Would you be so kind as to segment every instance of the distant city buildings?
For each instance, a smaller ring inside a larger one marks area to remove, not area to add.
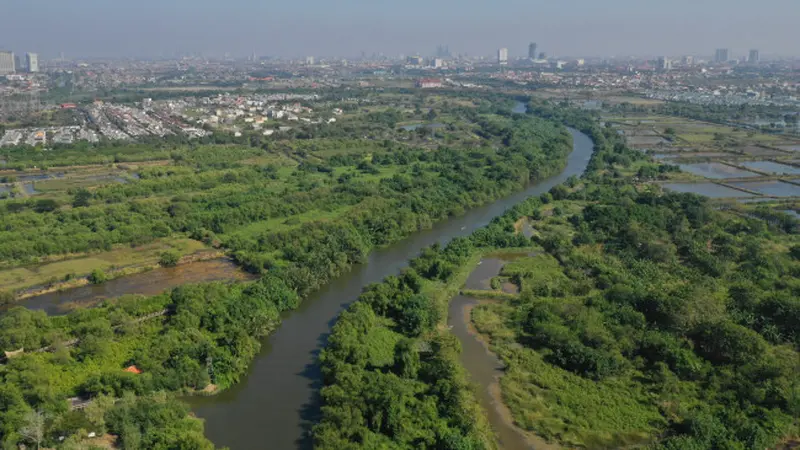
[[[409,56],[407,59],[407,64],[414,66],[423,66],[424,64],[424,58],[421,56],[416,55],[418,56]]]
[[[760,62],[760,55],[759,50],[755,49],[751,49],[749,52],[748,61],[748,63],[752,64],[756,64]]]
[[[682,57],[682,64],[687,67],[690,67],[694,65],[694,57],[692,56],[687,56],[689,55]]]
[[[537,55],[537,44],[533,42],[529,44],[528,49],[528,58],[532,60],[535,60]]]
[[[444,60],[441,58],[433,58],[430,62],[430,66],[434,68],[440,68],[444,67]]]
[[[720,49],[716,49],[713,62],[718,63],[724,63],[728,61],[729,61],[729,50],[726,48],[718,48]]]
[[[15,73],[15,57],[13,52],[9,51],[0,51],[0,74],[11,74]]]
[[[35,73],[39,72],[38,54],[34,53],[26,53],[26,64],[28,72]]]
[[[668,71],[672,69],[672,61],[666,57],[662,56],[658,58],[658,69],[664,71]]]
[[[544,52],[540,52],[538,56],[538,59],[541,60],[546,60],[547,58],[547,54]]]
[[[307,65],[314,65],[315,63],[315,58],[312,56],[307,56],[305,59],[306,66]]]
[[[508,63],[508,49],[506,48],[500,48],[497,53],[497,60],[500,65],[507,65]]]
[[[440,88],[443,86],[442,80],[437,78],[422,78],[416,81],[416,86],[423,89]]]

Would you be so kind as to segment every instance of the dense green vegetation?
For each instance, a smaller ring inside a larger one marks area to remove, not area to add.
[[[559,124],[533,117],[467,113],[461,117],[457,133],[470,133],[479,145],[463,148],[440,145],[419,148],[392,140],[364,143],[353,139],[333,138],[271,142],[263,148],[234,146],[200,146],[172,151],[170,164],[137,167],[138,181],[74,191],[67,199],[49,198],[48,208],[38,208],[40,200],[10,200],[0,204],[0,257],[10,266],[56,257],[110,249],[115,245],[141,245],[160,237],[182,234],[228,250],[244,268],[262,277],[255,283],[185,286],[152,298],[125,298],[55,318],[16,307],[0,317],[0,350],[12,352],[0,371],[0,380],[9,400],[0,404],[0,437],[4,446],[32,440],[25,432],[27,415],[42,413],[43,444],[54,445],[59,436],[77,436],[84,431],[111,432],[125,448],[205,448],[201,424],[184,416],[185,409],[164,393],[222,390],[236,383],[258,350],[259,340],[279,324],[281,312],[296,307],[304,296],[362,259],[372,248],[390,243],[439,220],[518,189],[533,179],[561,169],[572,144],[568,134]],[[401,374],[421,373],[430,378],[450,379],[453,387],[444,386],[417,407],[420,421],[437,422],[440,432],[418,437],[409,429],[409,441],[457,442],[473,424],[455,359],[453,343],[445,339],[431,344],[432,357],[416,364],[411,346],[399,357],[408,366]],[[376,364],[395,363],[394,342],[404,332],[418,335],[431,331],[437,317],[418,295],[408,300],[419,309],[411,315],[380,320],[397,320],[398,332],[376,332],[373,338],[392,350],[389,355],[376,348],[369,357]],[[85,422],[89,409],[68,412],[68,397],[91,399],[96,407],[95,422]],[[154,424],[142,410],[151,407],[165,420]],[[423,384],[397,384],[412,396]],[[96,269],[89,281],[103,283],[106,274]],[[164,265],[175,264],[175,254],[164,254],[159,261]],[[426,268],[424,277],[447,276],[435,268]],[[105,401],[105,397],[128,399],[117,403]]]
[[[508,119],[487,116],[473,126],[486,135],[483,146],[466,151],[442,146],[434,151],[415,149],[389,142],[377,143],[364,150],[347,151],[348,141],[316,141],[315,150],[323,154],[331,152],[320,148],[338,149],[333,156],[322,156],[279,144],[266,151],[234,147],[206,147],[175,155],[176,165],[140,168],[140,181],[102,187],[93,191],[91,200],[80,190],[68,205],[49,202],[45,209],[40,200],[10,200],[0,205],[5,210],[0,220],[0,256],[4,261],[26,263],[46,256],[110,249],[113,244],[140,244],[175,233],[186,233],[200,240],[214,241],[218,238],[254,270],[261,270],[268,261],[258,261],[256,255],[289,253],[254,230],[275,231],[266,222],[284,225],[287,235],[278,240],[285,242],[313,234],[319,223],[298,231],[307,220],[291,218],[314,211],[337,216],[349,210],[353,226],[370,235],[366,247],[387,243],[441,218],[515,190],[530,179],[549,174],[561,167],[569,148],[569,135],[551,123],[531,118]],[[370,223],[378,218],[388,225],[378,229]],[[261,155],[268,161],[264,164],[248,162]],[[296,165],[284,152],[303,162]]]
[[[744,218],[716,211],[701,198],[690,195],[662,195],[594,184],[571,193],[568,200],[553,202],[553,216],[533,221],[538,243],[548,252],[510,265],[509,272],[521,282],[521,296],[506,305],[485,305],[475,316],[480,329],[493,337],[493,345],[510,365],[504,381],[505,395],[519,424],[545,437],[574,445],[595,448],[616,447],[659,438],[661,448],[768,448],[797,431],[800,397],[797,327],[800,314],[798,275],[800,263],[791,252],[800,240],[777,227],[770,228],[758,219]]]
[[[259,339],[274,329],[280,322],[280,312],[297,306],[300,297],[276,274],[270,274],[251,284],[222,284],[186,285],[164,294],[149,298],[130,296],[97,308],[77,311],[67,316],[49,317],[43,313],[16,307],[0,318],[0,349],[28,349],[23,355],[12,357],[0,369],[4,401],[0,410],[3,425],[0,431],[4,443],[17,443],[26,412],[34,409],[46,415],[46,441],[51,442],[60,435],[76,433],[80,429],[97,432],[110,431],[124,442],[129,439],[129,432],[139,436],[128,425],[147,426],[148,421],[140,418],[126,419],[119,417],[121,405],[112,402],[96,414],[105,415],[108,425],[89,424],[67,411],[66,398],[75,396],[85,399],[96,399],[103,396],[118,398],[131,394],[142,397],[129,399],[130,407],[147,409],[148,398],[160,392],[189,392],[206,389],[210,384],[222,390],[236,383],[259,348]],[[185,407],[163,396],[164,407],[172,411],[164,417],[185,423]],[[166,422],[154,424],[153,433],[164,433],[176,424]],[[124,448],[205,448],[194,446],[152,446],[143,444]],[[188,425],[202,442],[202,425],[198,424]],[[142,374],[129,373],[122,369],[134,365]],[[131,422],[115,427],[110,417]],[[165,309],[169,310],[166,315],[146,318]],[[49,347],[44,353],[29,351]]]
[[[481,305],[472,315],[477,327],[491,338],[492,347],[508,365],[502,393],[518,425],[558,443],[585,448],[614,448],[643,445],[666,449],[770,448],[798,433],[800,410],[800,356],[797,329],[800,324],[800,243],[795,226],[719,211],[703,198],[687,194],[663,194],[649,185],[634,186],[623,170],[643,156],[624,147],[613,130],[602,130],[578,113],[535,104],[536,113],[566,121],[591,133],[598,145],[587,175],[519,205],[467,240],[425,252],[404,275],[369,288],[340,320],[321,359],[326,375],[324,419],[315,432],[319,448],[348,448],[378,441],[394,448],[480,448],[488,443],[471,439],[476,429],[460,427],[463,447],[449,447],[437,438],[438,423],[459,415],[441,414],[410,423],[398,434],[398,419],[416,413],[415,405],[432,396],[441,380],[421,371],[407,375],[386,360],[380,365],[369,359],[376,345],[389,355],[386,342],[366,338],[380,329],[403,336],[390,341],[398,351],[404,339],[414,339],[415,345],[441,336],[429,327],[404,327],[409,316],[425,324],[440,301],[434,292],[469,265],[470,255],[493,249],[537,245],[542,253],[509,264],[502,273],[520,285],[521,293],[510,301]],[[384,387],[394,401],[396,416],[375,420],[381,400],[363,394],[376,377],[389,377],[409,385],[424,383],[415,391]],[[514,224],[521,217],[529,218],[535,231],[532,242],[515,233]],[[435,360],[420,352],[423,367]]]
[[[450,449],[485,448],[489,442],[485,426],[479,418],[480,412],[470,394],[457,358],[458,346],[451,335],[436,330],[441,316],[442,297],[437,300],[436,291],[455,277],[452,268],[463,264],[473,251],[469,240],[457,240],[444,249],[435,246],[412,262],[412,267],[399,277],[390,277],[383,282],[367,287],[358,301],[341,315],[320,358],[327,387],[322,390],[324,419],[314,430],[317,448],[341,449],[354,448],[427,448]]]

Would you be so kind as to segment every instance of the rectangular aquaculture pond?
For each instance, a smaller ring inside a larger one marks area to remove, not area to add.
[[[662,185],[662,188],[681,193],[693,193],[706,196],[712,198],[740,198],[753,197],[753,194],[726,187],[713,183],[667,183]]]
[[[683,164],[679,165],[682,170],[697,175],[714,179],[738,178],[749,177],[755,177],[759,176],[758,174],[717,162],[711,162],[707,163]]]
[[[745,162],[742,162],[741,165],[753,169],[778,175],[800,175],[800,168],[788,165],[781,164],[770,161],[749,161]]]
[[[749,182],[740,182],[730,183],[732,186],[760,193],[764,195],[779,197],[800,196],[800,186],[795,185],[779,181],[765,181],[761,182],[757,181]]]

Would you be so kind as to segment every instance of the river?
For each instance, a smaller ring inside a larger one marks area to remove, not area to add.
[[[514,205],[529,197],[543,193],[572,176],[583,174],[593,151],[592,141],[586,135],[571,129],[575,150],[569,155],[567,166],[561,174],[529,185],[526,189],[487,205],[470,210],[464,214],[435,224],[431,229],[419,232],[389,247],[374,251],[369,255],[367,263],[353,267],[351,271],[335,280],[305,300],[299,309],[286,314],[279,329],[265,340],[247,375],[234,387],[216,396],[191,398],[190,403],[195,413],[206,420],[206,434],[217,446],[227,446],[234,450],[271,448],[278,449],[311,448],[310,428],[319,417],[319,390],[322,384],[317,358],[338,315],[348,304],[356,299],[366,285],[378,282],[387,276],[396,274],[425,247],[437,242],[444,244],[456,237],[465,236],[482,227]]]

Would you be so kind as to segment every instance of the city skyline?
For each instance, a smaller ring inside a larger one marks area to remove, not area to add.
[[[49,60],[64,52],[75,57],[166,57],[181,53],[245,56],[254,53],[278,57],[375,55],[429,54],[436,45],[445,41],[453,54],[493,55],[498,48],[507,47],[511,58],[528,56],[528,44],[533,41],[549,54],[572,56],[710,55],[714,48],[728,48],[733,55],[747,56],[749,49],[760,48],[763,55],[795,56],[796,32],[792,18],[800,14],[800,5],[790,0],[766,0],[756,5],[733,8],[721,0],[711,0],[698,5],[687,0],[655,5],[627,0],[616,0],[600,5],[584,0],[574,0],[560,4],[503,0],[489,6],[474,2],[466,5],[449,0],[432,3],[412,0],[402,5],[375,4],[354,0],[331,4],[315,0],[299,4],[255,5],[239,0],[219,4],[210,0],[161,2],[145,0],[134,5],[87,0],[78,5],[50,0],[34,3],[23,0],[12,0],[3,8],[11,19],[0,31],[0,49],[38,53]]]

